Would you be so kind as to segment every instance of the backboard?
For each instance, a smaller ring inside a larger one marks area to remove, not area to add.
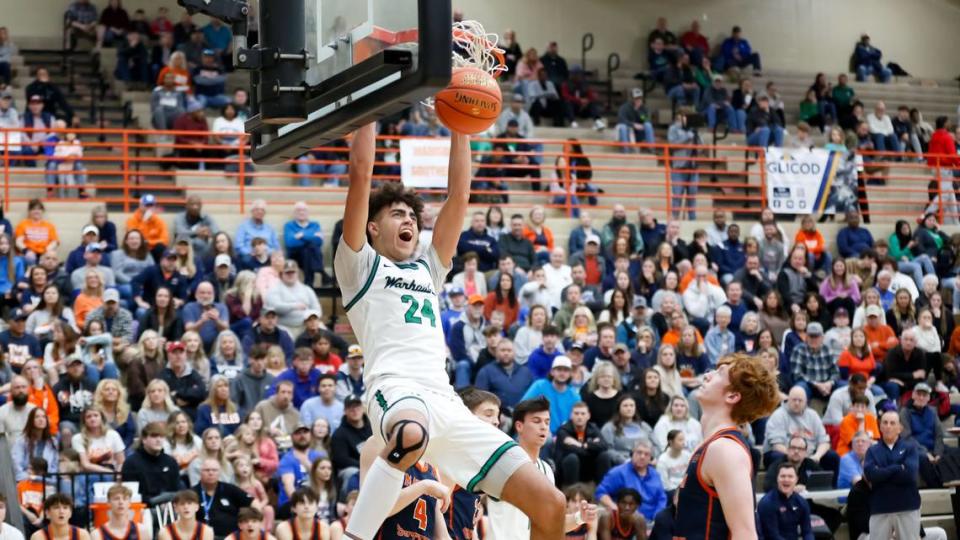
[[[371,121],[394,114],[434,94],[449,83],[451,71],[451,0],[303,0],[303,20],[278,20],[276,8],[282,2],[260,0],[260,25],[261,47],[270,48],[274,43],[302,29],[289,26],[303,24],[304,49],[308,54],[306,61],[297,64],[303,81],[282,84],[268,69],[253,73],[253,85],[262,103],[280,90],[288,101],[294,93],[305,101],[305,120],[292,122],[274,119],[258,110],[247,122],[247,131],[253,134],[253,160],[262,163],[276,163],[296,158],[317,146],[345,135]]]

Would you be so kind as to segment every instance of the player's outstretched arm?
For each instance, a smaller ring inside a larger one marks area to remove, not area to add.
[[[750,475],[753,470],[749,455],[740,444],[732,440],[722,438],[715,441],[709,448],[705,455],[701,471],[703,476],[717,491],[727,524],[732,538],[747,540],[757,540],[756,525],[754,515],[754,495]]]
[[[454,256],[466,213],[469,200],[471,176],[471,154],[468,135],[452,132],[451,137],[451,143],[448,173],[448,193],[447,198],[439,214],[435,224],[432,242],[441,262],[448,266]]]
[[[342,240],[355,252],[359,252],[362,248],[366,241],[366,227],[368,219],[368,208],[375,155],[376,123],[371,123],[362,127],[354,133],[350,151],[349,184],[344,213]]]

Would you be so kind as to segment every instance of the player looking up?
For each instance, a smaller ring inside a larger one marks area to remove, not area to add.
[[[775,375],[761,364],[760,360],[742,353],[735,353],[719,359],[716,370],[706,373],[697,395],[702,409],[701,421],[704,440],[692,455],[684,478],[679,488],[675,537],[690,540],[706,540],[734,538],[738,540],[751,540],[757,538],[754,513],[755,501],[752,479],[753,467],[749,444],[738,426],[770,414],[780,403],[778,385]]]

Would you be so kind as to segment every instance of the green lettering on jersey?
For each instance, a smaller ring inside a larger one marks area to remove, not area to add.
[[[423,319],[429,320],[431,327],[436,327],[436,316],[433,309],[432,304],[429,299],[424,299],[422,307],[417,299],[410,295],[402,295],[401,302],[405,304],[410,304],[404,316],[405,323],[410,324],[423,324]],[[419,310],[419,316],[416,314]]]

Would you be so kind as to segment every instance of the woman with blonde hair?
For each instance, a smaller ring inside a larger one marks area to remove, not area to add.
[[[128,392],[131,402],[135,404],[143,401],[146,397],[146,387],[149,382],[158,379],[160,373],[166,365],[164,354],[160,345],[160,339],[158,333],[153,330],[146,330],[140,336],[136,345],[127,348],[115,359],[120,372],[120,380]]]
[[[205,353],[200,335],[194,331],[188,331],[183,334],[181,340],[185,347],[187,363],[195,371],[199,374],[204,381],[204,383],[209,385],[211,376],[211,364]]]
[[[173,402],[170,395],[169,387],[165,381],[159,378],[157,379],[152,379],[146,387],[146,395],[137,414],[137,433],[140,433],[147,424],[154,422],[162,422],[166,424],[172,414],[180,410]]]
[[[195,431],[202,432],[209,428],[219,429],[221,436],[225,437],[231,435],[240,424],[240,418],[236,404],[230,398],[230,392],[229,381],[223,375],[215,375],[211,380],[208,398],[198,406],[196,418]]]
[[[271,345],[268,349],[267,354],[266,367],[266,371],[275,377],[277,377],[282,373],[287,370],[286,358],[282,348],[278,345]]]
[[[136,414],[131,412],[126,390],[117,379],[103,379],[98,384],[93,395],[93,407],[103,412],[108,426],[118,433],[127,447],[131,447],[137,435],[137,429]]]
[[[74,300],[74,314],[77,326],[83,328],[85,324],[85,320],[87,315],[94,310],[103,305],[104,282],[100,272],[93,268],[89,268],[84,275],[84,286],[81,291]]]
[[[181,236],[177,238],[174,247],[174,251],[177,255],[176,270],[190,281],[194,280],[197,275],[197,267],[193,248],[189,237],[185,236]]]
[[[175,51],[169,57],[168,64],[159,71],[156,83],[157,86],[162,86],[164,78],[167,73],[173,73],[177,91],[192,94],[193,90],[191,84],[191,79],[186,58],[183,52],[179,51]]]
[[[262,297],[256,287],[256,274],[248,270],[239,271],[235,279],[233,287],[227,290],[223,300],[229,312],[231,329],[239,335],[244,335],[259,318],[263,303]]]
[[[223,482],[234,483],[234,473],[232,465],[226,458],[222,437],[218,428],[214,427],[210,427],[203,431],[201,435],[201,444],[196,458],[191,461],[186,470],[191,485],[196,485],[200,479],[201,463],[207,459],[214,459],[220,463],[221,469],[219,481]]]
[[[547,264],[554,247],[554,235],[550,227],[546,225],[546,214],[543,205],[534,205],[531,209],[528,215],[529,219],[528,224],[524,226],[523,234],[530,242],[534,247],[537,259],[540,264]]]
[[[120,470],[124,461],[124,451],[126,447],[119,434],[107,424],[106,416],[103,411],[94,406],[84,410],[81,416],[81,430],[72,437],[71,446],[80,456],[81,469],[85,472],[104,473],[113,473]]]
[[[565,330],[564,335],[569,344],[580,342],[592,344],[596,343],[597,333],[596,323],[592,312],[587,306],[579,306],[574,311],[571,317],[569,327]]]
[[[236,485],[243,490],[256,501],[260,502],[260,508],[263,515],[263,530],[269,531],[273,529],[275,513],[274,509],[271,505],[266,491],[263,484],[254,474],[254,469],[249,456],[239,456],[233,462],[236,479]]]
[[[701,424],[695,419],[690,417],[689,403],[684,396],[674,396],[671,400],[669,410],[659,418],[653,430],[653,441],[660,454],[667,449],[667,434],[673,430],[681,430],[685,435],[685,449],[692,451],[702,442]]]
[[[265,482],[274,476],[278,468],[279,458],[276,443],[269,435],[259,412],[253,411],[248,414],[243,425],[238,428],[234,438],[243,441],[243,444],[253,449],[256,455],[252,460],[258,478]],[[243,433],[241,429],[249,430],[251,434],[250,438]]]
[[[678,396],[683,396],[683,389],[682,378],[677,366],[677,355],[676,350],[672,345],[662,344],[657,355],[657,363],[653,368],[660,376],[662,389],[665,394],[671,397]]]
[[[599,362],[594,366],[593,374],[581,393],[581,397],[587,405],[590,412],[591,421],[602,427],[617,411],[617,403],[621,395],[622,387],[622,382],[616,367],[610,362]]]

